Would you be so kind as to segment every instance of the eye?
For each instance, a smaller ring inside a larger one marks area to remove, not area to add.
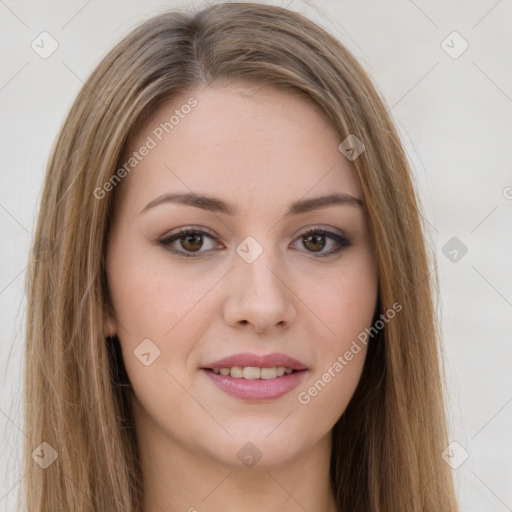
[[[180,228],[176,233],[166,236],[158,241],[159,244],[171,252],[186,257],[197,257],[203,252],[209,252],[212,248],[202,251],[205,237],[211,241],[215,240],[215,237],[204,230],[192,228]],[[346,237],[334,232],[318,228],[314,228],[302,233],[295,243],[301,242],[308,252],[315,254],[319,258],[336,254],[352,244]],[[329,244],[334,247],[327,251],[322,252]],[[178,242],[180,247],[175,247]]]
[[[345,237],[337,233],[330,231],[317,228],[314,228],[302,233],[299,239],[302,243],[303,247],[307,248],[309,252],[316,254],[316,257],[326,257],[338,253],[351,245],[350,241]],[[334,245],[334,248],[324,252],[321,251],[328,245],[327,241],[331,241],[331,246]]]
[[[205,237],[213,241],[215,237],[204,231],[199,229],[185,228],[180,228],[177,233],[169,235],[164,238],[159,240],[159,244],[171,252],[187,257],[198,257],[195,253],[204,252],[199,250],[203,247],[203,240]],[[179,244],[184,251],[180,250],[175,247],[176,242],[179,242]]]

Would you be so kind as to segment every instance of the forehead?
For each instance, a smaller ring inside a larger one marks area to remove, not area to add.
[[[277,204],[288,203],[301,197],[323,193],[341,192],[361,197],[359,180],[353,166],[338,150],[341,139],[317,106],[295,94],[272,88],[239,82],[229,85],[194,89],[162,104],[137,132],[126,157],[146,146],[151,146],[129,174],[127,194],[133,204],[139,206],[164,192],[187,192],[206,193],[227,199],[240,205]]]

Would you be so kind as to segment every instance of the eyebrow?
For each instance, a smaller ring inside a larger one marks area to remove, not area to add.
[[[188,205],[203,209],[208,211],[222,213],[229,215],[235,215],[239,213],[239,209],[232,205],[218,198],[202,194],[188,193],[167,193],[159,196],[150,202],[141,210],[140,215],[157,206],[168,203],[175,203]],[[298,200],[290,203],[284,216],[292,216],[335,205],[344,205],[356,207],[362,207],[362,200],[346,193],[333,193],[331,194],[309,199]]]

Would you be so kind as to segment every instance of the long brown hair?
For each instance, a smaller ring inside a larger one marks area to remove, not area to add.
[[[241,80],[272,86],[317,104],[343,142],[350,133],[365,143],[365,151],[353,162],[362,186],[364,205],[377,258],[379,275],[378,314],[399,303],[403,309],[370,341],[361,380],[348,407],[333,429],[331,479],[339,511],[380,512],[455,512],[457,508],[450,469],[440,455],[447,444],[442,364],[435,313],[436,273],[428,267],[431,260],[409,165],[395,128],[380,97],[362,67],[339,41],[305,17],[280,7],[253,3],[220,3],[198,11],[170,10],[140,24],[108,53],[83,86],[61,130],[48,165],[27,283],[26,376],[25,407],[26,429],[24,497],[29,512],[53,510],[111,512],[116,511],[141,512],[141,477],[130,405],[131,390],[116,340],[106,344],[102,322],[109,305],[104,256],[116,191],[98,194],[122,164],[122,157],[138,128],[163,102],[198,86]],[[53,454],[58,457],[45,469],[35,462],[34,449]]]

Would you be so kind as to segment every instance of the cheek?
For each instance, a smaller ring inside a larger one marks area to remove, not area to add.
[[[207,276],[190,279],[190,272],[180,272],[179,268],[169,271],[169,263],[165,253],[152,249],[134,247],[124,253],[114,248],[109,256],[108,273],[109,288],[115,308],[116,318],[123,328],[133,337],[154,337],[160,340],[183,322],[188,314],[193,313],[194,308],[211,286],[212,277]]]
[[[304,432],[316,432],[320,434],[324,434],[331,430],[335,424],[345,411],[359,383],[367,350],[366,346],[362,345],[357,350],[357,354],[352,354],[351,359],[347,359],[345,355],[347,351],[341,351],[332,354],[325,366],[318,370],[298,392],[296,398],[297,403],[296,410],[300,413],[296,416],[301,418],[300,425]]]
[[[169,271],[169,263],[157,253],[157,257],[151,257],[155,251],[139,251],[134,248],[126,252],[112,251],[108,267],[109,287],[114,307],[123,359],[128,376],[138,402],[163,429],[186,429],[182,425],[192,414],[201,415],[201,409],[195,410],[194,402],[185,390],[190,388],[192,371],[190,353],[207,328],[208,319],[204,312],[205,296],[215,283],[211,275],[191,281],[189,272]]]
[[[331,354],[346,350],[354,339],[372,323],[378,298],[378,278],[375,265],[370,250],[358,250],[348,254],[346,259],[337,271],[322,279],[321,286],[310,287],[310,291],[307,295],[307,304],[315,315],[321,320],[318,324],[322,330],[325,347],[324,353]]]
[[[189,385],[195,361],[190,354],[211,323],[209,315],[209,293],[223,275],[221,271],[187,271],[176,268],[170,270],[169,258],[165,252],[152,249],[131,247],[129,251],[121,251],[122,243],[117,243],[109,255],[107,268],[109,288],[111,293],[126,370],[135,389],[143,392],[147,389],[149,393],[158,396],[162,389],[173,388],[176,382],[169,373],[185,386]]]
[[[346,263],[343,271],[322,288],[315,288],[316,292],[308,295],[308,304],[315,304],[314,312],[322,321],[317,323],[318,341],[321,345],[318,355],[317,364],[310,378],[301,388],[297,395],[297,402],[308,411],[307,416],[324,425],[333,425],[345,410],[359,382],[365,360],[369,338],[364,330],[371,327],[377,303],[378,291],[378,278],[370,251],[356,252]]]

